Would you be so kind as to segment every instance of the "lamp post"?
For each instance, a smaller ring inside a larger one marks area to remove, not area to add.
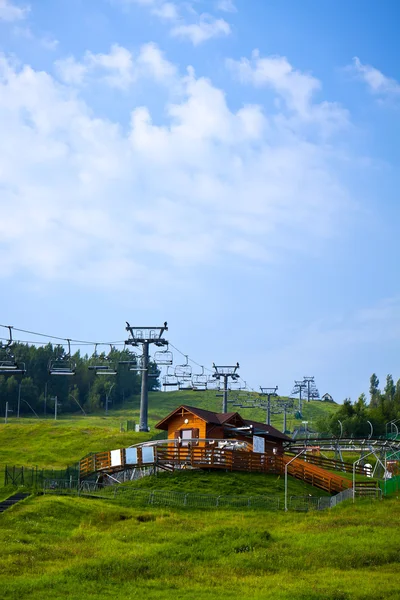
[[[305,452],[306,452],[306,449],[303,449],[303,450],[290,460],[285,466],[285,511],[286,513],[288,509],[287,506],[287,483],[288,467],[291,463]]]

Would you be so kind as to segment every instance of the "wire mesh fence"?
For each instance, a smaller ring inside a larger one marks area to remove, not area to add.
[[[44,487],[44,482],[49,479],[60,481],[69,481],[76,480],[79,475],[78,469],[75,467],[68,467],[62,470],[50,469],[41,469],[37,467],[15,466],[6,465],[4,469],[4,486],[36,488],[40,489]]]
[[[204,508],[211,509],[261,509],[275,511],[284,510],[284,499],[276,496],[231,496],[200,494],[161,490],[140,490],[125,485],[105,486],[92,482],[87,481],[79,484],[78,480],[71,480],[59,481],[47,480],[44,484],[44,494],[61,494],[78,495],[84,497],[99,498],[118,501],[135,506],[144,506],[187,508],[200,509]],[[325,496],[289,496],[288,501],[288,510],[306,512],[331,508],[344,500],[352,497],[351,490],[346,491],[333,497]]]

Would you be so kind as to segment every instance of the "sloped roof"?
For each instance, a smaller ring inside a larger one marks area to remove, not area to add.
[[[253,426],[253,428],[261,433],[261,432],[273,437],[287,441],[291,441],[291,438],[286,435],[275,428],[273,426],[258,422],[250,420],[245,419],[245,424]]]
[[[270,425],[250,420],[243,419],[240,414],[236,412],[224,413],[219,413],[185,405],[181,405],[173,411],[158,423],[156,424],[156,428],[165,430],[168,429],[168,420],[181,409],[185,409],[198,417],[208,423],[216,425],[222,425],[227,424],[234,416],[238,416],[245,425],[252,426],[256,430],[272,437],[280,439],[284,441],[291,441],[291,438],[282,433]]]
[[[217,425],[221,425],[230,419],[235,415],[238,414],[233,412],[229,413],[217,413],[203,409],[198,408],[185,405],[181,405],[175,409],[168,415],[158,423],[156,424],[156,428],[163,429],[167,429],[166,422],[177,412],[182,409],[184,409],[190,412],[206,422]]]

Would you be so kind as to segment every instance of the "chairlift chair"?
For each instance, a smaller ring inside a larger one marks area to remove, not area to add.
[[[130,367],[136,365],[137,363],[138,358],[136,354],[130,351],[125,347],[124,348],[125,353],[126,351],[127,356],[128,357],[124,360],[117,361],[119,365],[126,365]]]
[[[97,343],[95,346],[95,351],[93,357],[95,360],[95,364],[88,366],[88,369],[94,371],[96,375],[103,376],[115,376],[117,373],[116,367],[111,360],[111,354],[113,350],[112,346],[110,346],[110,352],[108,356],[100,355],[99,357],[97,354]]]
[[[17,362],[11,348],[13,343],[12,334],[12,327],[8,325],[9,333],[9,339],[5,345],[0,342],[0,375],[13,374],[26,374],[25,363],[21,362]]]
[[[136,362],[132,364],[129,368],[129,371],[137,372],[141,372],[145,370],[143,367],[143,355],[140,355],[136,357]]]
[[[186,380],[191,379],[192,375],[192,369],[191,365],[188,364],[188,355],[185,355],[186,359],[186,363],[181,365],[176,365],[174,373],[178,380],[183,381],[181,380]]]
[[[180,381],[176,378],[174,373],[170,373],[169,370],[170,366],[167,366],[167,371],[163,378],[163,385],[164,389],[168,387],[178,387]]]
[[[192,379],[194,386],[203,386],[207,387],[208,377],[204,372],[204,366],[201,367],[202,371],[203,372],[199,373],[193,374]]]
[[[193,391],[193,384],[191,380],[181,380],[183,381],[178,381],[178,390],[181,391]]]
[[[59,357],[54,360],[49,361],[48,371],[50,375],[61,376],[74,376],[76,373],[76,364],[71,358],[70,340],[67,338],[68,348],[68,354],[64,351]]]
[[[169,352],[168,348],[168,346],[166,350],[160,350],[155,352],[154,355],[154,361],[159,365],[165,366],[169,366],[173,364],[173,354],[170,350]]]

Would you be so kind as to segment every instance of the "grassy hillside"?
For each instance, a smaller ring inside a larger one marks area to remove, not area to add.
[[[397,500],[388,500],[368,504],[342,505],[328,512],[302,514],[255,511],[180,511],[122,507],[107,501],[78,498],[44,496],[28,499],[2,515],[0,533],[0,598],[10,600],[55,600],[67,597],[71,600],[107,599],[120,600],[134,599],[163,600],[182,598],[201,600],[258,600],[269,598],[276,600],[356,600],[376,599],[397,600],[400,547],[400,506]]]
[[[190,471],[177,471],[173,473],[163,473],[156,476],[147,476],[129,485],[133,485],[136,489],[151,490],[185,491],[187,493],[195,493],[215,495],[232,496],[240,495],[249,496],[265,495],[284,498],[284,477],[277,475],[267,475],[260,473],[251,473],[216,471]],[[288,477],[288,495],[304,496],[308,495],[321,496],[329,494],[297,479]]]

